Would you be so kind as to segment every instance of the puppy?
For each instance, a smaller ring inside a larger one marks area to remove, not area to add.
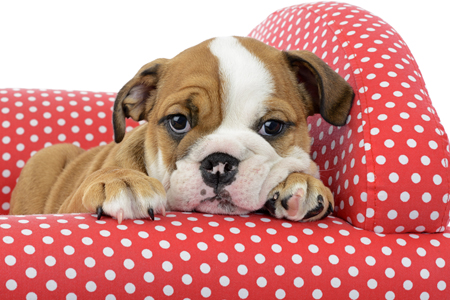
[[[39,214],[96,212],[98,216],[107,215],[117,218],[119,224],[125,219],[153,217],[155,213],[164,215],[166,210],[193,211],[217,214],[245,214],[265,207],[275,217],[298,221],[311,221],[320,219],[332,212],[334,205],[333,194],[319,179],[318,168],[310,157],[310,139],[307,126],[307,117],[319,112],[328,123],[342,127],[345,123],[355,94],[349,84],[314,54],[306,51],[280,51],[254,39],[242,37],[219,37],[204,42],[184,51],[172,59],[158,59],[143,66],[138,72],[118,93],[113,109],[114,142],[85,151],[71,144],[59,144],[41,150],[27,162],[12,194],[10,214]],[[125,118],[148,121],[125,134]]]

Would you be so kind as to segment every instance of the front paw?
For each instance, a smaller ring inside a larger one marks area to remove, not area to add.
[[[84,191],[82,197],[82,205],[91,212],[97,213],[98,219],[103,215],[108,215],[116,218],[120,224],[125,219],[149,218],[154,219],[154,214],[157,213],[164,215],[167,200],[165,191],[161,183],[156,179],[149,177],[145,174],[131,169],[117,169],[110,168],[97,171],[86,178],[80,188]]]
[[[320,180],[308,175],[300,173],[292,173],[284,181],[279,184],[269,193],[265,208],[274,216],[278,218],[286,218],[295,221],[313,221],[318,220],[327,216],[334,210],[334,200],[331,192]]]

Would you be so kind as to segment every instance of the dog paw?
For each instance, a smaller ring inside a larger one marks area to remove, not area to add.
[[[320,180],[308,175],[300,173],[292,173],[284,181],[279,184],[269,193],[265,208],[274,216],[278,218],[284,218],[295,221],[313,221],[321,219],[329,215],[334,210],[334,200],[331,192]]]
[[[155,213],[165,215],[166,197],[165,191],[161,183],[157,180],[137,171],[129,169],[115,169],[110,168],[97,171],[86,178],[80,188],[84,190],[82,197],[82,205],[91,212],[96,212],[99,220],[102,215],[108,215],[117,219],[119,224],[125,219],[137,219],[150,217],[153,221]]]

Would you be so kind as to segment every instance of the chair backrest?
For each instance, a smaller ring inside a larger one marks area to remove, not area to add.
[[[249,35],[281,50],[309,50],[319,56],[351,84],[356,94],[354,104],[345,127],[333,127],[318,116],[311,117],[309,121],[310,132],[313,137],[312,156],[320,166],[322,179],[333,191],[336,201],[336,215],[358,227],[380,233],[421,232],[443,232],[448,223],[450,179],[448,166],[449,156],[449,145],[447,136],[431,103],[421,74],[410,50],[396,31],[383,20],[360,8],[342,3],[305,4],[282,9],[272,14],[252,31]]]

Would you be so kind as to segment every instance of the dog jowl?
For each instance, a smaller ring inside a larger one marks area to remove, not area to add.
[[[120,222],[124,219],[153,217],[168,210],[189,211],[224,214],[242,214],[265,208],[274,216],[297,221],[311,221],[320,219],[332,212],[334,205],[333,194],[319,179],[318,168],[310,157],[310,139],[307,126],[307,117],[319,113],[329,124],[344,126],[351,107],[354,94],[349,84],[314,54],[306,51],[280,51],[254,39],[239,37],[222,37],[209,40],[184,51],[172,59],[158,59],[143,66],[133,78],[120,90],[114,103],[113,118],[115,142],[85,151],[71,144],[55,145],[42,150],[32,157],[23,169],[11,199],[11,214],[94,212],[115,217]],[[146,122],[125,135],[125,118]]]

